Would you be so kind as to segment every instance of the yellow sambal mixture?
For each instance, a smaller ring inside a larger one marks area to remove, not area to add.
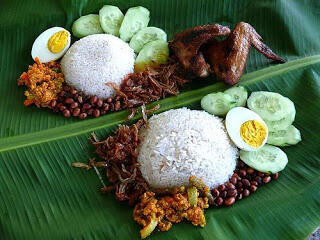
[[[147,238],[156,227],[162,231],[167,231],[171,228],[173,223],[179,223],[185,219],[189,221],[194,225],[204,227],[206,223],[204,213],[204,209],[209,207],[208,198],[206,197],[199,197],[197,190],[194,194],[194,198],[191,201],[187,191],[177,191],[169,195],[162,196],[153,192],[149,191],[141,195],[139,203],[135,207],[133,213],[134,220],[139,224],[143,226],[143,228],[140,232],[142,238]]]
[[[60,70],[60,64],[53,61],[45,64],[41,63],[37,57],[34,64],[29,66],[28,71],[22,73],[18,80],[18,85],[24,85],[28,87],[28,90],[25,91],[25,96],[28,98],[23,102],[27,106],[34,104],[39,107],[48,107],[51,101],[56,99],[58,94],[62,89],[62,85],[64,81],[64,77]]]

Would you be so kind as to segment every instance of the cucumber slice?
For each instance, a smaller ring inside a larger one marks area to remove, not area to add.
[[[147,27],[142,29],[133,36],[129,44],[132,49],[137,53],[139,53],[143,47],[143,46],[149,42],[161,39],[162,40],[167,41],[167,35],[162,29],[154,27]]]
[[[248,92],[246,88],[242,86],[235,86],[237,87],[233,87],[228,89],[223,93],[229,94],[233,98],[236,103],[235,106],[239,107],[243,107],[247,104],[246,103],[248,96]]]
[[[81,38],[89,35],[103,33],[103,29],[101,27],[99,19],[99,15],[95,14],[90,14],[81,17],[74,22],[72,28],[72,32],[75,37]]]
[[[276,132],[269,132],[269,134],[267,142],[269,144],[277,146],[285,146],[294,145],[301,141],[301,134],[299,130],[292,125],[290,125],[287,129],[283,130],[280,130]]]
[[[118,7],[109,5],[106,5],[102,7],[99,12],[99,18],[101,26],[104,32],[107,33],[117,36],[119,36],[119,30],[124,17],[123,13],[121,11]]]
[[[144,28],[148,25],[150,18],[150,14],[149,10],[143,7],[139,6],[137,7],[129,8],[125,15],[119,31],[120,33],[120,38],[125,41],[128,42],[133,36],[135,34],[140,30]]]
[[[277,93],[271,92],[260,91],[258,92],[253,92],[248,99],[247,104],[248,104],[248,108],[254,111],[259,114],[261,118],[265,120],[272,121],[277,121],[283,118],[284,118],[294,111],[295,111],[295,108],[293,102],[289,99]]]
[[[235,107],[236,102],[229,94],[221,93],[223,92],[219,92],[217,93],[212,93],[205,96],[201,99],[201,107],[206,111],[214,115],[221,116],[225,116],[231,108]]]
[[[283,130],[287,128],[293,123],[295,119],[296,112],[295,110],[288,115],[281,119],[277,121],[271,121],[265,120],[265,122],[268,127],[269,131],[274,132],[278,131],[279,130]]]
[[[262,172],[269,173],[275,173],[280,171],[284,169],[288,162],[288,159],[286,153],[281,150],[280,148],[266,144],[260,149],[256,151],[252,151],[248,152],[243,150],[240,150],[240,159],[246,163],[246,164],[255,169]]]
[[[148,43],[144,46],[138,55],[135,62],[135,71],[141,71],[145,70],[147,66],[155,66],[161,64],[166,63],[169,55],[169,51],[168,44],[166,41],[161,40],[157,40]]]

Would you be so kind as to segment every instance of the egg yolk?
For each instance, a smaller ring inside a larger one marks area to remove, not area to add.
[[[53,53],[58,53],[62,51],[66,46],[68,42],[68,35],[69,35],[67,31],[59,31],[52,35],[48,41],[48,43],[47,45],[49,50]]]
[[[254,120],[250,120],[243,123],[240,128],[240,135],[243,140],[249,145],[255,148],[256,148],[260,147],[265,139],[267,134],[267,130],[265,126],[261,123],[258,121]]]

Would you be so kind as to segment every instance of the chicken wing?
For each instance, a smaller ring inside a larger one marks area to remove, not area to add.
[[[201,46],[216,37],[221,36],[225,36],[230,34],[230,28],[217,24],[200,26],[199,26],[186,30],[176,35],[170,43],[170,47],[173,52],[180,62],[184,69],[193,74],[200,77],[205,77],[209,75],[210,71],[210,66],[206,62],[203,55],[199,50]]]
[[[244,70],[249,51],[251,45],[264,55],[266,58],[271,59],[275,61],[283,64],[285,60],[278,56],[266,45],[262,41],[261,37],[249,23],[239,22],[226,40],[220,42],[216,41],[212,41],[205,54],[213,72],[228,84],[232,85],[238,82]]]

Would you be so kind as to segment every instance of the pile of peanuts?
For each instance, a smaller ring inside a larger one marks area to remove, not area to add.
[[[232,205],[237,201],[249,196],[252,193],[256,192],[259,186],[265,184],[269,183],[273,179],[278,179],[279,175],[278,172],[272,175],[255,170],[246,165],[243,161],[239,160],[237,167],[232,176],[227,183],[220,185],[216,188],[212,189],[212,194],[215,198],[215,204],[218,206],[228,206]]]
[[[72,116],[77,117],[81,119],[85,119],[89,116],[98,117],[104,115],[108,112],[117,111],[125,108],[125,104],[123,100],[119,95],[113,98],[108,98],[104,100],[100,99],[96,96],[87,96],[64,83],[63,90],[58,95],[58,99],[50,101],[49,107],[55,112],[63,112],[64,117],[68,118]]]

